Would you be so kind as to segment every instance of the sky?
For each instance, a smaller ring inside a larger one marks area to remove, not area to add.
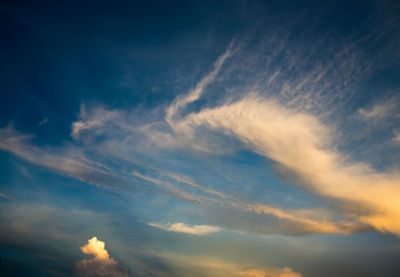
[[[400,268],[400,6],[398,1],[18,1],[0,1],[0,276],[157,277],[274,277],[399,276]]]

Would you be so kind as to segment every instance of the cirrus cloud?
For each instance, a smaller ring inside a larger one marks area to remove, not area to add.
[[[155,227],[166,231],[182,233],[201,236],[202,235],[206,235],[211,233],[215,233],[221,231],[220,227],[205,225],[193,225],[191,226],[184,223],[178,222],[176,223],[168,224],[152,223],[148,223],[149,226]]]
[[[177,134],[195,140],[197,128],[208,128],[236,138],[253,151],[267,158],[276,162],[276,169],[292,182],[305,188],[310,192],[334,199],[347,202],[352,207],[347,215],[362,223],[367,224],[383,232],[390,232],[400,235],[400,225],[397,219],[400,215],[400,206],[398,200],[400,196],[400,172],[396,171],[386,172],[378,172],[365,163],[357,162],[351,162],[346,155],[336,150],[333,144],[334,132],[316,117],[307,113],[292,111],[286,108],[275,101],[252,95],[233,103],[229,103],[213,108],[207,108],[196,113],[192,113],[181,119],[171,122],[171,126]]]

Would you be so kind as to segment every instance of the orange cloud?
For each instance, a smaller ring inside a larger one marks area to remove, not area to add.
[[[249,269],[238,273],[238,275],[246,277],[302,277],[302,274],[295,272],[290,268],[289,267],[279,268],[269,267],[271,268],[255,269]]]
[[[391,172],[378,172],[366,163],[350,162],[346,155],[336,150],[333,146],[334,131],[324,124],[314,115],[290,110],[273,101],[256,96],[251,96],[236,102],[227,104],[211,109],[204,109],[197,113],[192,113],[181,119],[174,121],[170,121],[171,126],[177,134],[196,141],[196,127],[206,127],[236,137],[252,150],[276,162],[276,167],[286,178],[291,177],[291,181],[305,188],[314,193],[344,201],[353,207],[346,215],[356,220],[360,223],[369,225],[380,231],[394,233],[400,235],[400,223],[398,219],[400,215],[400,172],[395,170]],[[331,232],[337,232],[336,228],[331,228]]]
[[[105,248],[105,244],[104,242],[97,239],[97,237],[93,237],[92,239],[88,240],[88,244],[80,248],[81,250],[84,254],[93,255],[95,259],[109,259],[109,255],[106,249]]]
[[[129,268],[121,267],[120,263],[110,257],[105,247],[105,243],[97,239],[97,237],[93,237],[92,239],[88,240],[88,243],[80,248],[84,254],[92,255],[94,257],[91,259],[86,259],[78,261],[75,265],[75,269],[77,276],[82,277],[130,277]]]

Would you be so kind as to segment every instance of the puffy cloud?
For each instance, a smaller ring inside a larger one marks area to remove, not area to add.
[[[171,126],[178,135],[186,136],[192,139],[196,139],[195,133],[197,128],[206,127],[235,137],[252,150],[276,162],[276,169],[286,178],[290,177],[291,181],[315,193],[350,203],[351,208],[347,210],[348,215],[381,231],[388,231],[400,235],[400,224],[397,219],[400,215],[400,172],[378,172],[365,163],[355,163],[349,162],[346,156],[335,149],[332,142],[333,132],[317,118],[311,114],[293,111],[282,106],[276,102],[253,95],[236,102],[227,104],[211,109],[204,109],[197,113],[192,113],[180,120],[171,122]]]
[[[237,273],[241,276],[248,277],[300,277],[303,275],[302,274],[295,272],[290,268],[289,267],[279,268],[269,267],[271,268],[255,269],[250,269]]]
[[[176,223],[170,224],[148,223],[148,225],[164,230],[172,232],[184,233],[194,235],[204,235],[212,233],[218,232],[221,230],[220,228],[215,226],[201,225],[192,225],[194,226],[187,225],[183,223],[178,222]]]
[[[81,247],[81,251],[85,254],[91,255],[94,257],[91,259],[86,259],[78,261],[75,265],[75,269],[78,276],[83,277],[130,277],[129,270],[130,269],[121,267],[120,263],[110,257],[105,247],[105,243],[99,240],[95,237],[91,238],[93,239],[88,240],[88,244]]]
[[[105,244],[104,242],[97,239],[97,237],[93,237],[92,239],[88,240],[88,244],[82,247],[81,246],[81,251],[85,254],[92,255],[97,259],[109,259],[109,255],[106,249],[105,248]]]

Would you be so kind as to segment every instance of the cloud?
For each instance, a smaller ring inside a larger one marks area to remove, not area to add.
[[[85,105],[81,105],[79,117],[81,119],[72,123],[72,127],[71,136],[77,140],[81,138],[81,133],[87,130],[90,130],[94,128],[104,126],[105,123],[118,121],[121,115],[118,111],[110,111],[104,110],[101,106],[91,110],[89,114],[87,111]]]
[[[301,234],[310,233],[350,233],[359,231],[365,229],[365,226],[346,220],[335,220],[330,216],[328,211],[323,209],[284,209],[274,206],[253,202],[244,198],[239,198],[231,195],[219,193],[213,190],[210,191],[206,188],[183,176],[176,175],[169,173],[165,174],[181,182],[186,183],[192,186],[210,194],[210,196],[202,196],[188,193],[178,188],[171,183],[143,175],[137,172],[132,172],[135,176],[152,183],[160,187],[174,195],[182,199],[198,203],[217,204],[217,210],[213,214],[217,217],[225,217],[221,211],[227,208],[236,212],[247,213],[247,217],[252,214],[263,215],[267,218],[275,218],[285,223],[283,229],[280,226],[280,232]],[[179,230],[184,230],[183,226],[177,225],[171,228],[172,224],[164,224],[152,223],[148,225],[170,231]],[[264,232],[269,233],[268,229],[258,229],[258,232]],[[243,225],[242,230],[246,230],[247,223]],[[226,220],[223,221],[232,227]],[[237,217],[234,221],[239,221]],[[218,196],[216,199],[212,196]]]
[[[179,182],[185,183],[196,188],[200,189],[200,190],[210,194],[218,196],[224,198],[226,198],[230,197],[220,192],[201,185],[195,182],[190,178],[189,177],[171,173],[166,173],[166,175],[170,177]]]
[[[144,180],[153,184],[173,195],[181,199],[186,200],[192,201],[197,199],[198,197],[181,189],[180,189],[168,182],[160,180],[147,176],[144,175],[136,171],[133,171],[132,174],[134,176]]]
[[[38,125],[41,126],[47,123],[48,122],[48,118],[43,118],[39,123]]]
[[[198,100],[203,93],[205,88],[211,83],[212,83],[218,74],[222,67],[226,59],[230,57],[234,52],[232,49],[234,41],[232,41],[225,52],[225,53],[220,56],[217,60],[214,65],[214,69],[208,74],[198,82],[194,89],[193,89],[186,95],[182,96],[178,96],[172,104],[168,108],[166,112],[166,120],[170,122],[180,109],[197,100]]]
[[[400,132],[395,132],[395,135],[392,140],[396,143],[400,143]]]
[[[0,210],[0,217],[4,227],[0,229],[0,239],[3,239],[2,243],[24,243],[20,238],[29,238],[30,242],[41,241],[47,241],[49,247],[56,241],[63,244],[66,242],[68,244],[75,241],[76,234],[82,232],[86,233],[86,230],[93,229],[95,224],[101,224],[101,231],[108,233],[111,220],[108,214],[97,211],[93,212],[87,209],[81,208],[74,208],[67,209],[54,206],[34,204],[28,204],[15,201],[2,204],[8,204]],[[44,226],[47,226],[44,233]]]
[[[0,150],[8,151],[34,164],[46,167],[65,175],[87,183],[108,188],[115,187],[122,182],[121,178],[117,177],[107,166],[90,158],[79,148],[71,146],[58,147],[38,147],[31,143],[33,136],[21,133],[15,130],[12,125],[0,129]]]
[[[380,122],[388,117],[399,116],[399,115],[395,113],[398,112],[399,101],[400,97],[394,96],[388,100],[379,102],[374,104],[373,106],[367,109],[359,109],[358,112],[359,118],[365,121],[370,121],[375,123]]]
[[[302,274],[295,272],[290,268],[289,267],[279,268],[269,267],[271,268],[254,269],[250,269],[237,273],[241,276],[248,277],[300,277],[303,275]]]
[[[13,198],[4,193],[0,192],[0,198],[2,198],[10,200],[15,200]]]
[[[272,266],[260,268],[253,268],[245,267],[241,264],[247,257],[241,257],[241,262],[239,263],[223,259],[220,257],[205,255],[201,255],[181,254],[169,252],[159,252],[155,254],[167,262],[174,265],[174,274],[168,275],[169,276],[205,276],[226,277],[226,276],[243,277],[301,277],[301,274],[288,267],[272,267]]]
[[[204,109],[197,113],[192,113],[181,119],[171,122],[173,128],[177,134],[196,140],[195,132],[197,128],[205,127],[237,138],[246,146],[261,155],[276,162],[276,169],[286,178],[311,192],[335,199],[346,201],[357,208],[346,214],[361,222],[372,226],[378,230],[391,232],[400,235],[400,224],[397,219],[400,215],[400,172],[378,172],[365,163],[350,162],[346,156],[333,148],[333,131],[314,116],[310,114],[291,110],[281,105],[277,102],[254,95],[245,98],[233,103],[228,103],[215,108]]]
[[[109,259],[109,255],[106,249],[105,248],[105,244],[104,242],[97,239],[97,237],[93,237],[92,239],[88,240],[88,244],[80,248],[83,253],[85,254],[92,255],[97,259]]]
[[[225,193],[220,192],[198,184],[191,179],[185,176],[168,172],[161,171],[161,174],[172,179],[172,182],[158,179],[141,174],[136,171],[132,171],[133,176],[154,184],[160,189],[177,198],[188,201],[199,201],[203,203],[214,204],[214,209],[218,210],[212,214],[216,216],[221,215],[220,209],[228,209],[255,214],[264,215],[270,218],[274,217],[286,222],[282,228],[286,228],[283,232],[308,233],[346,233],[357,230],[358,226],[353,226],[347,222],[343,223],[337,222],[333,222],[329,219],[324,217],[322,211],[314,212],[300,212],[293,210],[288,210],[258,203],[254,203],[250,201],[244,201]],[[106,188],[116,188],[123,182],[122,177],[116,177],[116,173],[112,171],[104,165],[94,161],[88,157],[79,149],[65,147],[56,149],[52,148],[38,148],[30,143],[31,136],[19,133],[9,126],[0,130],[0,147],[17,155],[33,163],[47,167],[61,173],[88,183],[94,184]],[[269,233],[271,230],[263,228],[258,228],[256,232],[265,232]],[[226,227],[231,228],[234,226],[230,222],[226,222]],[[120,153],[119,149],[114,149],[114,155]],[[101,145],[94,150],[103,149]],[[239,227],[236,223],[235,229]],[[238,230],[248,230],[242,228]],[[100,125],[95,128],[101,128]],[[89,129],[85,131],[93,131]],[[182,186],[185,184],[190,186]]]
[[[286,229],[299,233],[318,233],[322,234],[337,233],[347,234],[363,230],[363,227],[358,224],[348,221],[337,221],[330,219],[325,210],[316,208],[315,209],[301,210],[279,209],[279,208],[258,203],[242,203],[235,206],[243,210],[246,210],[261,214],[272,216],[284,221],[290,222],[293,226],[287,226]]]
[[[91,259],[86,259],[78,261],[75,265],[75,269],[77,276],[84,277],[130,277],[129,269],[125,267],[121,267],[120,263],[110,257],[105,247],[105,243],[99,240],[95,237],[91,238],[93,239],[88,240],[88,244],[81,247],[81,251],[85,254],[91,255],[94,257]]]
[[[132,171],[134,176],[155,184],[175,197],[185,200],[199,199],[227,206],[235,210],[245,211],[276,218],[290,225],[284,225],[290,229],[296,224],[295,230],[308,233],[348,233],[360,230],[360,226],[367,224],[381,231],[400,233],[400,226],[395,219],[400,215],[400,208],[396,201],[399,195],[397,171],[387,172],[380,172],[363,163],[350,162],[346,154],[336,150],[334,144],[335,133],[314,114],[300,111],[296,108],[284,106],[278,100],[259,96],[255,93],[246,93],[248,96],[235,101],[229,100],[213,108],[204,108],[197,112],[179,113],[187,106],[200,98],[208,87],[213,83],[228,58],[233,57],[232,43],[216,62],[212,71],[208,74],[186,95],[178,97],[166,110],[164,121],[144,122],[133,121],[133,113],[120,110],[109,110],[101,106],[88,108],[82,104],[78,120],[72,123],[71,135],[76,144],[55,148],[43,147],[39,148],[31,143],[30,136],[15,131],[11,126],[0,129],[0,149],[9,151],[33,163],[50,168],[62,174],[93,184],[107,188],[114,188],[123,181],[136,181],[129,172],[138,164],[145,169],[155,161],[160,167],[169,162],[164,155],[155,155],[155,147],[142,147],[150,142],[160,146],[177,147],[172,151],[187,150],[207,150],[212,154],[223,153],[229,146],[226,140],[216,143],[219,138],[215,133],[232,138],[253,151],[275,162],[275,170],[285,179],[311,192],[347,204],[334,211],[347,219],[343,221],[330,220],[320,209],[299,211],[240,200],[225,193],[199,185],[189,178],[173,173],[168,173],[169,181],[164,181]],[[292,94],[292,87],[302,91],[328,74],[329,70],[320,73],[315,69],[309,76],[298,84],[283,84],[282,89]],[[109,162],[124,163],[125,173],[121,168],[112,170],[104,164],[95,161],[100,157]],[[276,73],[271,72],[271,84],[278,80],[285,72]],[[183,188],[182,184],[190,185],[193,189],[188,192],[187,186]],[[94,159],[86,154],[92,151]],[[207,194],[198,196],[198,191]],[[280,100],[284,99],[282,92]]]
[[[183,223],[178,222],[176,223],[170,224],[148,223],[148,225],[167,231],[173,232],[184,233],[194,235],[199,235],[197,236],[213,233],[219,232],[221,230],[220,228],[215,226],[201,225],[194,225],[190,226]]]

